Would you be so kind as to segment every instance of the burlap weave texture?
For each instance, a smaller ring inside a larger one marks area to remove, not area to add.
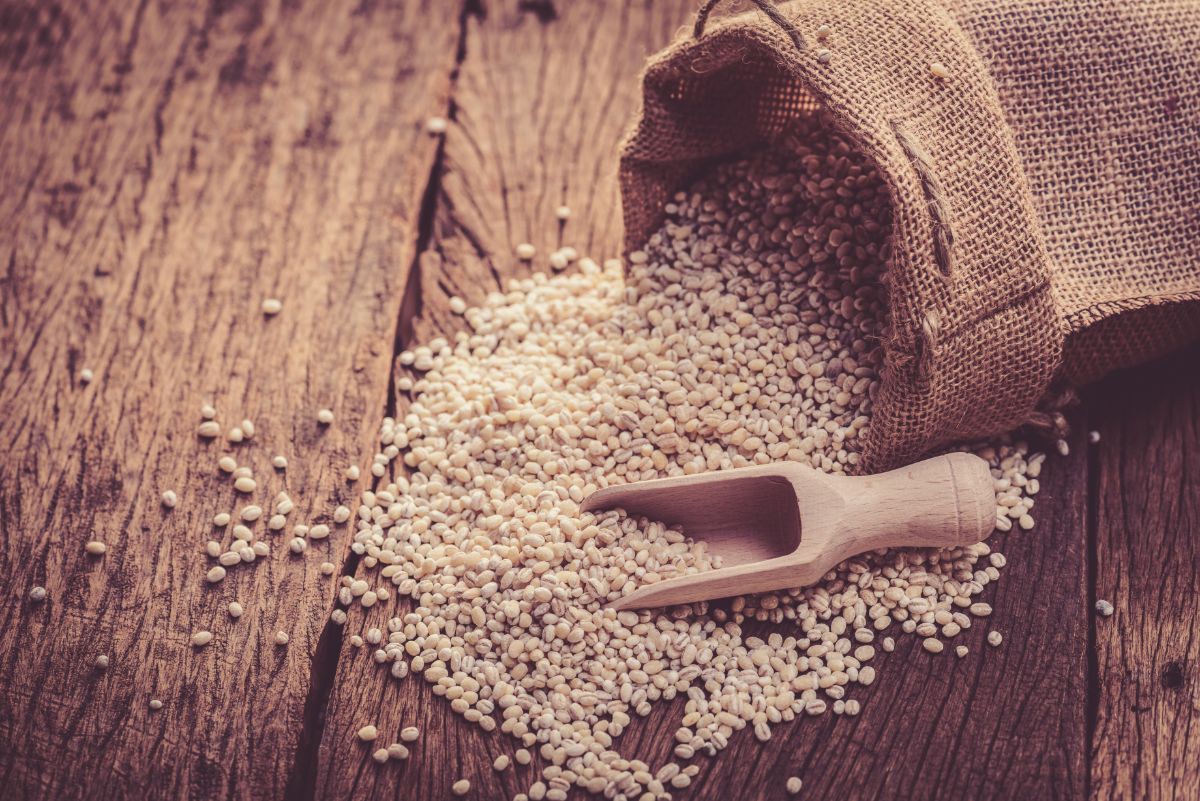
[[[884,344],[884,375],[864,449],[863,468],[877,471],[910,461],[945,443],[994,434],[1021,425],[1051,393],[1172,350],[1200,333],[1200,3],[1099,0],[1053,3],[1038,0],[800,0],[778,6],[792,33],[756,10],[711,23],[700,38],[685,33],[648,63],[643,76],[643,107],[622,148],[620,167],[627,246],[635,250],[659,224],[664,201],[706,165],[772,139],[795,117],[823,106],[886,177],[894,207],[893,249],[889,272],[890,336]],[[948,67],[950,78],[937,78],[929,69],[935,60]],[[824,24],[830,33],[819,41],[815,31]]]

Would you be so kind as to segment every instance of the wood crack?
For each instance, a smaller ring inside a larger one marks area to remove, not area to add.
[[[1096,750],[1097,723],[1100,703],[1099,668],[1099,657],[1097,641],[1097,617],[1092,607],[1097,595],[1098,526],[1100,495],[1100,462],[1096,448],[1089,448],[1086,461],[1087,480],[1085,521],[1086,541],[1086,585],[1085,612],[1088,616],[1087,639],[1087,670],[1085,678],[1085,722],[1083,758],[1084,798],[1093,798],[1093,762]]]
[[[339,667],[344,629],[332,621],[331,614],[338,606],[335,592],[331,601],[312,661],[309,688],[304,707],[301,732],[297,743],[295,759],[283,793],[283,801],[309,801],[315,797],[319,767],[320,748],[323,737],[327,711]],[[385,416],[395,416],[397,412],[396,363],[410,332],[412,319],[420,312],[421,255],[430,245],[444,169],[445,143],[444,137],[439,143],[427,177],[418,216],[415,248],[394,332],[384,410]],[[468,23],[472,16],[480,16],[483,12],[477,0],[466,0],[460,13],[455,62],[449,77],[448,119],[454,120],[456,112],[454,95],[460,68],[466,56]],[[341,575],[352,576],[357,572],[361,559],[348,544]],[[376,490],[384,479],[374,479],[371,488]]]

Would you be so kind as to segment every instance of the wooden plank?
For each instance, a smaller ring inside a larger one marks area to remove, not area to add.
[[[763,754],[750,737],[737,743],[732,754],[721,754],[707,779],[702,771],[703,798],[719,799],[746,786],[764,787],[763,797],[772,797],[789,774],[803,777],[806,797],[937,799],[1073,799],[1083,796],[1085,785],[1085,711],[1081,704],[1086,692],[1086,459],[1083,434],[1075,433],[1070,458],[1050,458],[1043,469],[1034,531],[994,534],[990,542],[1008,558],[1008,565],[982,597],[993,606],[993,613],[947,644],[969,646],[968,656],[959,659],[948,650],[936,658],[924,652],[916,638],[896,633],[896,652],[880,654],[874,663],[879,677],[874,685],[850,693],[864,704],[859,717],[808,719],[780,728]],[[994,629],[1005,639],[996,649],[986,643],[986,633]]]
[[[694,9],[693,0],[660,2],[577,3],[519,2],[487,3],[485,13],[469,18],[464,55],[454,93],[455,119],[448,134],[430,248],[442,254],[446,269],[421,271],[419,291],[408,298],[414,317],[406,327],[406,341],[422,341],[458,330],[462,319],[448,312],[448,298],[456,294],[477,303],[503,279],[546,267],[546,255],[562,243],[598,257],[620,255],[622,232],[616,177],[616,148],[637,102],[637,75],[646,56],[663,46]],[[512,754],[518,746],[510,737],[486,733],[452,714],[418,677],[396,682],[370,660],[370,648],[354,649],[343,644],[319,753],[318,797],[327,798],[446,798],[455,779],[469,777],[474,798],[510,798],[534,781],[534,767],[492,771],[491,762],[500,753]],[[380,767],[370,760],[370,751],[355,740],[355,731],[367,723],[378,724],[383,745],[393,741],[401,726],[416,725],[424,732],[408,762]],[[346,635],[384,624],[396,611],[381,603],[364,617],[354,611]],[[532,267],[517,263],[512,251],[522,240],[534,243],[540,252]],[[561,230],[554,210],[565,202],[574,214]]]
[[[1036,531],[1002,538],[1012,566],[986,597],[996,609],[993,623],[1008,639],[999,650],[984,645],[985,625],[961,636],[973,651],[966,659],[930,657],[906,637],[895,654],[880,657],[878,683],[853,694],[865,703],[859,718],[807,718],[780,727],[767,748],[746,732],[714,760],[699,759],[702,772],[685,796],[698,799],[782,797],[785,778],[796,773],[806,778],[805,798],[1076,798],[1084,793],[1086,639],[1086,453],[1078,434],[1073,455],[1045,468]],[[621,238],[615,179],[615,146],[636,103],[636,74],[644,54],[661,46],[690,16],[693,4],[553,4],[488,4],[486,18],[472,18],[455,95],[456,119],[448,135],[431,246],[443,257],[443,269],[422,271],[419,312],[406,332],[418,342],[455,331],[460,324],[447,308],[451,294],[477,301],[507,278],[545,268],[545,256],[561,243],[598,258],[619,254]],[[369,649],[355,649],[343,645],[320,753],[318,796],[421,799],[448,797],[450,783],[463,776],[472,782],[471,798],[507,798],[530,787],[538,764],[498,774],[488,766],[495,755],[515,752],[515,741],[463,722],[419,679],[392,680],[369,659]],[[684,702],[679,698],[632,725],[618,743],[621,751],[659,765],[668,760]],[[353,733],[368,722],[379,725],[385,745],[405,725],[416,725],[424,732],[407,763],[376,766]],[[394,612],[377,607],[363,618],[356,611],[346,634],[381,624]],[[515,262],[512,249],[523,240],[537,245],[539,256],[532,268]],[[560,231],[553,209],[563,202],[576,212]]]
[[[438,0],[401,4],[215,0],[211,4],[81,2],[62,6],[17,0],[0,5],[0,447],[0,548],[5,590],[0,605],[0,784],[5,798],[280,798],[297,762],[313,655],[331,600],[334,581],[318,576],[317,564],[346,547],[345,528],[301,559],[288,554],[283,536],[268,537],[274,553],[256,566],[235,568],[219,586],[204,583],[212,515],[236,503],[230,483],[214,469],[218,454],[229,451],[254,468],[264,500],[285,486],[298,503],[293,523],[328,514],[337,499],[351,494],[341,469],[364,455],[385,407],[396,319],[414,250],[421,198],[439,144],[424,132],[424,118],[445,109],[459,28],[458,8]],[[197,440],[198,409],[213,401],[227,426],[251,417],[259,429],[253,440],[236,447]],[[215,631],[213,645],[193,651],[188,635],[201,627]],[[267,295],[283,299],[283,313],[267,320],[258,307]],[[85,556],[82,543],[94,537],[108,543],[103,559]],[[336,423],[323,429],[314,418],[321,405],[335,409]],[[169,487],[180,495],[177,509],[165,511],[158,494]],[[49,600],[39,606],[26,599],[34,584],[49,588]],[[236,624],[223,610],[235,597],[247,608]],[[275,452],[291,459],[286,474],[270,469]],[[91,667],[98,652],[112,659],[106,674]],[[278,629],[291,634],[289,648],[272,644]],[[96,374],[88,386],[76,379],[84,366]],[[152,696],[166,703],[159,713],[147,709]]]
[[[1098,687],[1092,748],[1092,799],[1175,799],[1200,798],[1200,642],[1200,434],[1200,348],[1139,370],[1115,376],[1096,390],[1097,407],[1091,424],[1102,435],[1093,455],[1096,475],[1095,597],[1109,600],[1116,608],[1112,618],[1094,617]]]
[[[666,45],[680,27],[690,23],[696,7],[694,0],[618,0],[608,3],[516,2],[488,3],[487,15],[468,29],[466,58],[455,90],[456,120],[447,142],[432,245],[453,268],[422,274],[422,310],[413,323],[420,342],[456,328],[462,323],[448,313],[446,302],[453,294],[477,304],[504,279],[539,270],[550,273],[547,258],[558,247],[569,245],[599,261],[622,254],[623,230],[617,174],[618,146],[639,103],[641,68],[646,58]],[[535,245],[538,254],[530,264],[518,262],[513,251],[522,241]],[[554,215],[560,204],[570,207],[573,216],[563,225]]]

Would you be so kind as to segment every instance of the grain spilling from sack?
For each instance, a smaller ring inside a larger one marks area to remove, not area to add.
[[[978,599],[1006,561],[986,543],[951,549],[879,551],[846,561],[811,587],[663,610],[613,612],[602,606],[642,585],[717,565],[686,533],[617,512],[582,513],[578,505],[594,489],[617,483],[791,459],[835,474],[854,470],[879,379],[891,220],[886,191],[875,170],[816,116],[768,150],[718,167],[666,205],[666,221],[626,265],[580,260],[577,271],[519,280],[462,313],[468,330],[401,354],[420,375],[397,383],[411,398],[404,414],[384,421],[374,465],[391,467],[394,479],[362,494],[352,549],[363,556],[359,577],[342,579],[340,605],[373,605],[394,588],[403,599],[372,654],[397,678],[419,673],[464,719],[502,731],[541,753],[546,768],[538,791],[562,796],[571,785],[626,798],[653,797],[688,784],[697,767],[682,764],[698,753],[716,754],[743,728],[765,742],[776,724],[802,714],[858,714],[855,686],[874,683],[876,640],[891,651],[893,631],[916,634],[934,654],[991,610]],[[1006,441],[974,449],[993,467],[999,528],[1029,518],[1043,456]],[[658,700],[687,696],[671,763],[656,767],[621,752],[615,738]],[[742,631],[751,619],[780,625],[762,638]]]

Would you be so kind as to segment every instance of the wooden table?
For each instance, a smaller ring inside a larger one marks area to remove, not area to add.
[[[404,344],[456,329],[446,303],[452,293],[476,301],[508,277],[528,272],[509,255],[524,240],[546,253],[561,242],[602,258],[622,249],[614,148],[636,103],[639,64],[686,22],[695,2],[523,2],[222,0],[200,3],[4,0],[0,9],[0,546],[0,796],[10,798],[444,799],[454,778],[471,778],[474,798],[508,798],[529,786],[533,768],[493,772],[492,757],[515,750],[513,740],[463,723],[417,679],[395,682],[348,642],[361,617],[344,630],[328,623],[336,583],[316,570],[323,557],[353,568],[346,528],[301,560],[279,548],[265,563],[208,586],[203,548],[212,515],[234,501],[213,463],[221,447],[196,439],[200,403],[214,402],[228,425],[249,416],[259,431],[238,453],[274,491],[286,486],[304,516],[321,516],[357,491],[341,474],[350,462],[368,464],[379,419],[394,408],[393,356]],[[689,798],[782,798],[784,778],[801,774],[806,798],[969,799],[1197,799],[1200,795],[1200,363],[1195,350],[1095,387],[1072,419],[1071,455],[1046,466],[1035,531],[1005,538],[1010,565],[989,595],[1005,645],[989,649],[979,628],[966,633],[970,656],[930,658],[908,638],[879,659],[880,682],[853,692],[865,704],[859,718],[806,718],[778,728],[768,748],[744,733],[716,760],[704,759]],[[368,721],[390,734],[404,723],[424,730],[409,762],[378,767],[352,735]],[[659,765],[668,756],[678,701],[634,724],[619,747]],[[439,114],[453,120],[444,139],[426,134],[425,120]],[[218,635],[207,649],[190,648],[189,633],[208,626]],[[269,295],[283,299],[283,313],[265,319],[258,306]],[[291,458],[286,473],[273,473],[267,461],[276,450]],[[110,546],[102,560],[83,553],[93,535]],[[234,624],[223,609],[237,597],[248,613]],[[1116,615],[1097,619],[1093,599],[1111,599]],[[575,215],[561,228],[553,209],[566,202]],[[314,418],[324,405],[337,412],[327,429]],[[173,511],[158,502],[169,487],[181,498]],[[27,599],[34,584],[49,588],[45,604]],[[112,658],[107,673],[92,667],[99,652]],[[291,635],[287,648],[272,644],[277,630]]]

